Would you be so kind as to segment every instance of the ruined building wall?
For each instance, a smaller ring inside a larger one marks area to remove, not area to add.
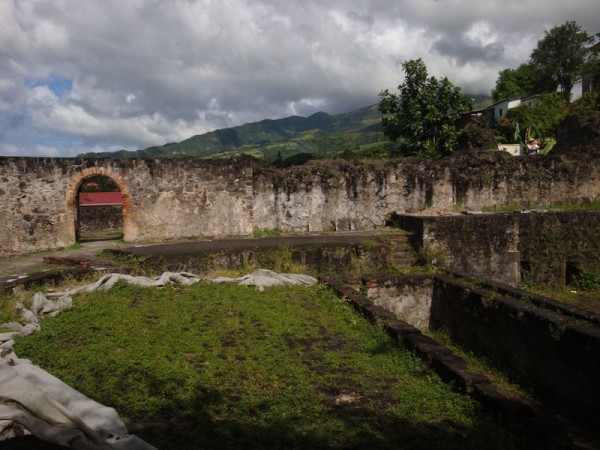
[[[119,186],[123,196],[123,231],[125,241],[157,241],[196,236],[221,236],[250,234],[253,228],[252,215],[252,166],[250,161],[150,160],[111,160],[2,157],[0,161],[0,257],[67,246],[75,241],[76,204],[75,196],[82,181],[87,177],[100,174],[111,177]]]
[[[600,200],[600,167],[592,156],[513,157],[502,152],[464,153],[434,161],[406,158],[365,163],[333,160],[311,162],[305,165],[281,170],[261,167],[248,159],[211,161],[187,159],[167,160],[114,160],[0,157],[0,218],[3,232],[0,236],[0,256],[5,256],[67,246],[75,241],[76,206],[75,195],[82,181],[88,176],[105,175],[114,179],[123,194],[123,232],[125,241],[158,241],[191,237],[218,237],[251,234],[254,229],[274,229],[297,232],[309,232],[371,229],[382,227],[393,213],[462,209],[476,210],[486,206],[517,204],[530,207],[583,199]]]
[[[404,229],[413,233],[413,246],[423,257],[440,266],[475,277],[513,285],[517,285],[524,279],[541,284],[564,285],[568,280],[569,272],[576,276],[579,269],[600,273],[600,211],[556,211],[552,212],[540,212],[439,216],[426,217],[410,215],[400,217],[397,222]]]
[[[400,227],[412,233],[413,248],[420,254],[422,259],[436,266],[467,274],[474,277],[515,285],[521,281],[521,258],[518,214],[464,215],[423,217],[417,216],[402,216],[398,220]]]
[[[358,163],[343,161],[314,161],[306,165],[283,170],[256,168],[254,179],[254,217],[257,228],[300,232],[354,229],[370,229],[383,226],[392,213],[412,213],[427,210],[479,210],[483,208],[510,204],[528,207],[546,206],[571,201],[600,199],[600,165],[589,156],[583,155],[574,160],[564,156],[532,157],[513,157],[504,152],[476,153],[466,153],[434,161],[426,161],[414,158]]]

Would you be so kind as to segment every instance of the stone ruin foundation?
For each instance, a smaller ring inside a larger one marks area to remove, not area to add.
[[[366,276],[359,278],[328,278],[322,279],[371,321],[382,326],[397,343],[413,351],[455,389],[470,395],[490,411],[501,416],[520,432],[527,432],[524,428],[530,427],[532,443],[539,437],[539,430],[534,432],[535,426],[544,423],[558,433],[570,434],[548,410],[556,411],[585,426],[596,427],[600,400],[600,316],[577,308],[567,306],[552,299],[528,293],[504,284],[471,279],[455,274],[441,275]],[[466,362],[445,346],[427,335],[428,330],[446,329],[454,342],[491,362],[508,373],[512,381],[532,389],[539,404],[523,397],[503,394],[486,375],[470,370]]]

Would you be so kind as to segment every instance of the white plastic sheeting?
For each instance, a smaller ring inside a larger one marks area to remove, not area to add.
[[[130,434],[114,409],[97,403],[25,359],[18,358],[12,350],[15,335],[25,336],[40,329],[39,318],[45,315],[54,316],[64,309],[72,307],[72,296],[78,293],[109,290],[120,280],[140,286],[164,286],[171,283],[189,285],[199,282],[202,278],[190,273],[182,272],[178,273],[166,272],[159,277],[153,278],[120,274],[107,274],[94,283],[62,292],[47,294],[58,299],[50,301],[43,293],[36,293],[30,303],[30,308],[25,308],[25,292],[17,291],[20,297],[17,307],[21,312],[21,323],[13,322],[1,326],[6,332],[0,334],[0,441],[14,437],[18,433],[27,432],[51,443],[82,450],[151,450],[155,448],[135,436]],[[270,270],[260,269],[239,278],[216,277],[213,282],[233,282],[243,285],[252,285],[260,288],[278,285],[311,285],[317,282],[316,278],[299,274],[279,274]]]
[[[82,450],[112,450],[116,449],[137,450],[150,450],[155,448],[133,435],[130,435],[115,410],[95,402],[28,361],[19,359],[13,354],[0,362],[0,432],[6,437],[14,437],[15,423],[39,438],[55,444]]]
[[[220,277],[212,280],[214,282],[234,282],[243,285],[249,285],[261,287],[266,287],[280,285],[288,286],[291,285],[312,285],[319,281],[315,278],[307,275],[299,274],[279,274],[273,271],[265,269],[258,269],[253,272],[244,276],[237,278]]]

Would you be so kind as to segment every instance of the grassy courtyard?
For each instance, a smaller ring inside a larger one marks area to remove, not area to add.
[[[402,448],[419,449],[442,448],[514,448],[515,438],[479,410],[479,406],[465,396],[454,393],[412,354],[396,346],[383,331],[370,325],[325,287],[268,288],[263,292],[244,286],[201,283],[188,288],[141,288],[119,283],[109,292],[77,295],[74,308],[42,322],[42,331],[18,341],[15,350],[95,400],[115,408],[134,433],[161,449],[230,448]]]

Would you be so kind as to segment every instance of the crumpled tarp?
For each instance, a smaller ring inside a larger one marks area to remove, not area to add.
[[[102,405],[92,400],[28,361],[19,359],[14,354],[0,362],[0,434],[6,433],[8,437],[14,429],[16,423],[38,438],[60,445],[82,450],[151,450],[156,448],[130,434],[114,409]]]
[[[49,294],[58,300],[49,300],[45,294],[39,292],[34,295],[29,308],[25,308],[25,294],[21,291],[16,291],[21,297],[17,305],[21,312],[21,323],[13,322],[1,326],[8,331],[0,334],[0,441],[14,437],[18,433],[30,433],[41,439],[60,445],[81,450],[153,450],[153,446],[130,434],[114,409],[95,402],[29,361],[18,357],[12,350],[14,343],[13,337],[17,335],[25,336],[40,329],[39,318],[45,315],[54,316],[64,309],[72,307],[72,296],[78,293],[109,290],[120,280],[140,286],[163,286],[173,283],[189,286],[203,279],[191,273],[182,272],[178,273],[166,272],[159,277],[153,278],[112,273],[103,276],[97,282],[63,292]],[[317,282],[316,278],[299,274],[279,274],[270,270],[258,269],[252,273],[238,278],[221,277],[208,281],[221,282],[235,282],[242,285],[252,285],[260,288],[278,285],[311,285]]]
[[[316,284],[318,280],[316,278],[302,274],[280,274],[270,270],[264,269],[258,269],[251,273],[237,278],[220,277],[210,280],[214,282],[234,282],[241,285],[249,285],[261,287],[266,287],[280,285],[286,286],[295,285],[311,285]]]

